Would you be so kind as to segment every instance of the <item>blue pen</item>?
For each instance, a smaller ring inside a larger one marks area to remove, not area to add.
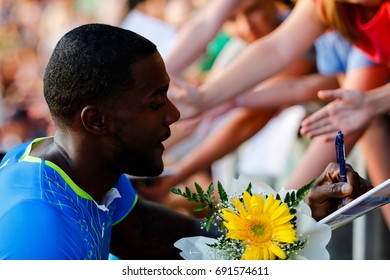
[[[340,169],[340,181],[343,182],[347,182],[346,173],[345,151],[343,132],[339,131],[338,131],[335,141],[336,153],[336,159]],[[342,200],[343,207],[346,203],[346,199],[344,197]]]

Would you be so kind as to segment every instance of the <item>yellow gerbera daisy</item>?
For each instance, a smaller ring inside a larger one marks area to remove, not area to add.
[[[224,220],[224,224],[228,231],[226,236],[232,239],[241,240],[246,246],[246,247],[241,259],[266,259],[273,260],[277,257],[284,260],[286,256],[280,245],[292,244],[296,239],[296,232],[290,220],[295,216],[291,214],[286,203],[281,203],[281,200],[275,200],[274,195],[269,195],[265,201],[262,195],[252,195],[244,191],[243,198],[243,203],[239,198],[235,198],[232,203],[237,210],[226,208],[222,209],[222,216]]]

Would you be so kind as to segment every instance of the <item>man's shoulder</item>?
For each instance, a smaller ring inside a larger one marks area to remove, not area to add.
[[[27,162],[20,162],[19,160],[29,143],[25,143],[14,148],[7,153],[0,164],[0,211],[12,206],[15,200],[22,200],[26,198],[40,197],[39,190],[35,190],[37,186],[39,177],[37,169],[40,167],[36,164],[32,164]]]
[[[29,141],[16,146],[12,148],[8,151],[2,155],[2,159],[0,163],[0,170],[5,166],[9,164],[9,163],[16,162],[22,157],[26,150],[29,145],[30,145],[31,141]]]
[[[8,152],[0,164],[0,216],[11,208],[18,206],[20,202],[27,201],[31,201],[40,202],[42,205],[46,203],[50,207],[54,208],[58,207],[59,198],[64,198],[70,194],[69,188],[59,188],[64,182],[63,178],[54,173],[51,167],[47,166],[40,158],[35,158],[28,155],[29,146],[32,142],[27,142],[14,148]],[[58,196],[54,204],[51,196]]]
[[[73,223],[57,209],[42,201],[38,200],[22,200],[15,205],[1,216],[0,225],[3,230],[0,233],[0,259],[77,259],[84,258],[85,245],[77,229],[77,225]]]

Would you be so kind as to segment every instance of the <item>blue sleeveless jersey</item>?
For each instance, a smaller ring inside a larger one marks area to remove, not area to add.
[[[136,203],[137,199],[137,194],[127,177],[123,174],[118,181],[105,196],[102,202],[98,203],[71,180],[66,173],[53,163],[29,155],[32,145],[44,137],[16,147],[5,155],[0,164],[0,259],[108,259],[112,226],[119,222],[129,213]]]

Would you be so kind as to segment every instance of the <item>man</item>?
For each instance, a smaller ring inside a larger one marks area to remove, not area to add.
[[[62,37],[53,52],[44,75],[44,95],[57,130],[54,137],[40,138],[16,147],[5,156],[0,165],[0,259],[107,259],[110,252],[122,259],[179,259],[178,251],[172,244],[180,238],[195,235],[216,235],[213,231],[206,233],[201,231],[198,221],[144,200],[138,196],[125,174],[140,176],[158,176],[163,170],[162,156],[164,149],[162,142],[170,137],[170,125],[179,119],[180,114],[167,97],[167,92],[170,80],[162,60],[154,44],[134,32],[103,24],[89,24],[75,28]],[[353,188],[348,184],[333,184],[338,177],[327,176],[328,170],[320,184],[326,184],[327,188],[319,188],[323,192],[315,202],[321,204],[330,197],[343,197],[351,194]],[[349,172],[349,176],[356,176],[355,172]]]

